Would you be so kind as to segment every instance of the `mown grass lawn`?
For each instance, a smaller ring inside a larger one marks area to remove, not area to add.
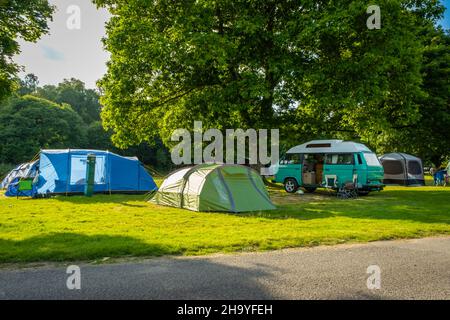
[[[24,262],[78,260],[92,260],[107,257],[138,256],[155,256],[171,254],[196,255],[218,252],[251,251],[350,242],[363,242],[386,239],[411,238],[440,235],[450,235],[450,187],[422,187],[418,188],[388,187],[385,191],[353,200],[339,200],[329,192],[300,195],[289,195],[279,189],[270,189],[271,196],[279,209],[275,211],[238,214],[214,213],[200,213],[154,205],[144,201],[145,196],[116,195],[97,195],[91,198],[78,196],[36,200],[7,198],[0,194],[0,262]]]

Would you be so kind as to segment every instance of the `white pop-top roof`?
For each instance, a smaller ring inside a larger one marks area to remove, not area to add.
[[[363,144],[350,141],[336,140],[314,140],[294,147],[288,150],[287,153],[343,153],[366,152],[372,152],[368,147]]]

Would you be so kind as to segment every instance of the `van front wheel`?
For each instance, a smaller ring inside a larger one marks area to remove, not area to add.
[[[298,189],[298,184],[296,180],[292,178],[287,178],[284,183],[284,188],[286,192],[291,193],[295,193]]]

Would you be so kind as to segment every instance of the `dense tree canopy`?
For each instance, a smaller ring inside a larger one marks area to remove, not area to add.
[[[380,151],[399,151],[408,152],[419,155],[423,159],[431,161],[435,166],[439,166],[445,159],[445,157],[450,157],[450,44],[450,35],[441,29],[436,29],[430,28],[424,33],[425,45],[423,53],[423,62],[421,70],[423,77],[422,88],[424,95],[418,98],[417,102],[420,106],[419,111],[419,120],[411,125],[407,126],[398,130],[385,130],[378,138]]]
[[[149,143],[143,143],[124,149],[120,149],[113,145],[111,141],[112,131],[104,129],[100,120],[100,112],[99,95],[97,91],[85,88],[84,83],[76,79],[64,80],[56,86],[52,85],[38,86],[38,77],[33,74],[28,74],[20,82],[20,86],[14,96],[0,104],[0,138],[2,142],[0,149],[0,179],[11,167],[19,162],[28,161],[42,148],[82,148],[106,150],[129,156],[136,156],[145,163],[162,170],[169,168],[171,164],[167,149],[162,144],[159,138]],[[1,162],[12,163],[3,166]]]
[[[36,41],[44,33],[48,31],[47,23],[54,9],[53,7],[49,5],[47,0],[0,0],[0,100],[9,95],[13,90],[14,84],[16,80],[16,75],[19,70],[19,66],[12,61],[12,57],[20,52],[20,48],[17,41],[19,37],[27,41]]]
[[[433,24],[443,11],[443,7],[435,0],[422,1],[402,0],[378,2],[382,15],[381,30],[368,30],[366,23],[368,17],[366,3],[359,1],[309,1],[195,0],[183,1],[95,0],[97,4],[109,8],[113,16],[108,24],[105,45],[112,55],[107,74],[99,83],[104,93],[102,98],[104,124],[115,131],[114,142],[123,146],[152,139],[160,133],[166,143],[174,129],[181,127],[190,128],[194,120],[202,120],[205,127],[282,128],[281,137],[288,143],[297,143],[305,138],[345,136],[360,139],[375,147],[380,144],[378,138],[382,132],[410,126],[420,120],[419,100],[427,94],[423,91],[421,69],[424,45],[421,35],[425,27]]]
[[[35,95],[45,98],[60,104],[65,103],[70,104],[73,109],[83,118],[84,122],[89,123],[100,120],[99,116],[101,107],[99,101],[99,95],[95,90],[86,88],[84,83],[77,79],[72,78],[70,79],[65,79],[56,86],[52,85],[46,85],[35,90]]]
[[[18,163],[30,160],[40,149],[47,148],[65,148],[70,147],[74,148],[86,145],[86,139],[85,126],[81,118],[69,105],[65,104],[60,105],[50,101],[28,95],[28,96],[10,98],[6,103],[0,106],[0,143],[0,162],[11,163]]]

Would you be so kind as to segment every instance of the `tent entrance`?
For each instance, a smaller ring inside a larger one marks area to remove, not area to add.
[[[85,185],[86,183],[87,159],[87,155],[71,155],[70,172],[70,185]],[[98,185],[107,183],[106,170],[106,157],[99,154],[96,158],[95,174],[94,179],[94,184]]]

